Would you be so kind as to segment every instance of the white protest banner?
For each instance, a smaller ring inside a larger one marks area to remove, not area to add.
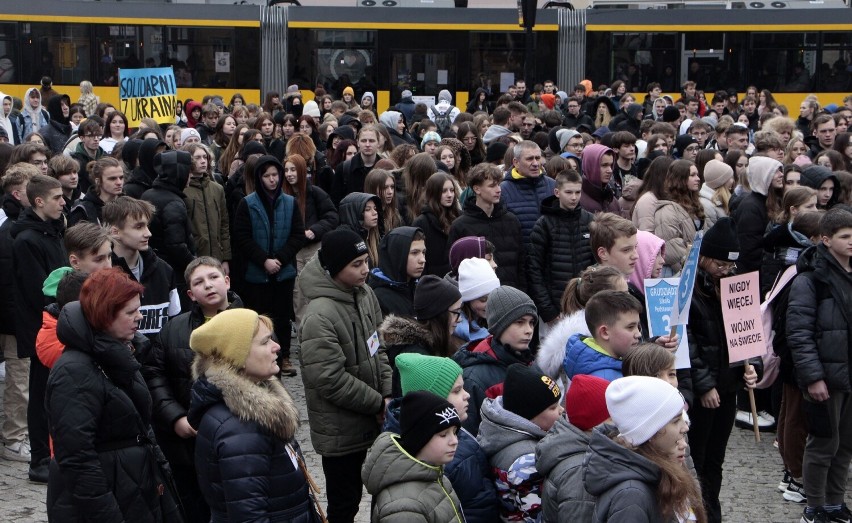
[[[680,278],[666,278],[664,279],[644,279],[644,288],[646,304],[646,308],[649,330],[648,336],[653,337],[669,335],[672,329],[671,320],[671,314]],[[679,369],[690,368],[689,351],[685,325],[674,326],[679,337],[679,341],[675,356],[675,367]]]

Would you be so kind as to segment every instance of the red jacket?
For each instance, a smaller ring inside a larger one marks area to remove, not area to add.
[[[36,352],[39,359],[46,367],[51,369],[64,350],[64,346],[58,339],[56,333],[57,318],[48,312],[43,310],[43,322],[36,339]]]

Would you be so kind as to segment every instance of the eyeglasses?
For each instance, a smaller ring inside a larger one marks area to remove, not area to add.
[[[572,144],[570,143],[565,146],[568,148],[576,150],[582,150],[586,147],[584,143],[578,143]]]
[[[727,272],[733,272],[737,267],[736,263],[721,263],[718,261],[714,261],[715,265],[721,270]]]
[[[451,314],[455,315],[456,319],[459,319],[461,316],[463,312],[461,308],[458,309],[450,310],[447,311]]]
[[[685,152],[696,152],[700,150],[700,147],[697,145],[693,145],[688,147],[685,149]]]

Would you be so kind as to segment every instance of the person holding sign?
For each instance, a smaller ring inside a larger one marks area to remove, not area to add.
[[[803,464],[803,480],[807,502],[801,521],[807,523],[818,521],[850,521],[850,512],[844,501],[852,449],[852,385],[849,325],[852,314],[852,282],[850,260],[852,253],[852,213],[845,209],[835,208],[825,214],[820,223],[821,244],[804,252],[797,261],[798,275],[792,284],[787,315],[787,336],[794,363],[798,383],[805,397],[804,408],[808,429]]]
[[[728,345],[724,327],[720,294],[720,280],[734,271],[739,254],[739,243],[731,219],[723,216],[705,234],[700,247],[699,266],[690,308],[687,328],[690,356],[693,393],[696,399],[689,414],[692,420],[690,445],[696,471],[700,480],[709,522],[721,522],[721,508],[719,498],[722,481],[722,469],[729,437],[732,431],[737,410],[736,394],[744,385],[753,389],[759,377],[754,367],[763,365],[756,361],[747,373],[739,366],[732,368],[729,363]]]

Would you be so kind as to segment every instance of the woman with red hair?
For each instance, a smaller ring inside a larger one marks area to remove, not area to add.
[[[140,311],[140,297],[144,287],[118,268],[100,270],[90,275],[82,287],[79,302],[67,303],[60,313],[57,325],[57,337],[67,347],[52,369],[47,385],[46,404],[54,452],[50,465],[47,499],[48,520],[66,522],[87,521],[159,522],[168,520],[170,515],[161,513],[160,492],[164,489],[157,462],[164,459],[150,428],[152,402],[135,355],[139,343],[145,343],[145,337],[136,333],[143,315]]]

